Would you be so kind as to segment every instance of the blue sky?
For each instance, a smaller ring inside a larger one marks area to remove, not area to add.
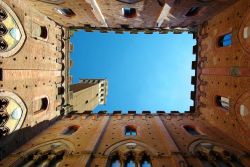
[[[184,33],[182,34],[161,34],[155,33],[150,35],[141,33],[137,34],[132,34],[126,33],[122,34],[91,32],[77,31],[71,39],[74,47],[71,57],[73,60],[73,66],[70,73],[73,77],[73,83],[77,83],[80,78],[104,78],[108,79],[109,89],[107,100],[107,105],[99,106],[94,111],[105,110],[111,112],[115,110],[121,110],[126,113],[129,110],[135,110],[139,112],[146,110],[153,112],[160,110],[165,110],[166,112],[175,111],[185,112],[189,110],[189,106],[193,105],[193,102],[190,98],[190,91],[195,88],[191,84],[191,76],[195,74],[195,71],[191,70],[191,62],[195,59],[195,55],[192,55],[192,47],[195,43],[191,34]]]

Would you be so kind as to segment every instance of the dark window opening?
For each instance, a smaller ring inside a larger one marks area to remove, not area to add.
[[[191,8],[190,8],[188,12],[187,12],[185,16],[189,17],[197,15],[201,9],[200,7],[193,7]]]
[[[9,132],[9,128],[5,127],[0,127],[0,137],[6,136]]]
[[[5,51],[8,47],[8,45],[4,39],[0,38],[0,51]]]
[[[128,153],[127,158],[125,164],[126,167],[136,167],[135,159],[132,153]]]
[[[0,68],[0,81],[3,81],[3,70],[4,69]]]
[[[41,99],[41,106],[40,110],[46,110],[48,107],[48,103],[49,103],[47,98],[45,97]]]
[[[58,93],[59,95],[64,94],[65,89],[63,88],[65,87],[58,87]]]
[[[241,162],[234,154],[230,153],[224,156],[228,158],[226,159],[224,159],[220,153],[215,151],[210,148],[203,146],[197,146],[199,147],[196,152],[195,154],[199,159],[203,165],[205,167],[218,167],[216,166],[223,167],[233,167],[231,166],[240,167],[244,167]],[[212,157],[216,160],[212,161],[211,161],[210,157]],[[219,149],[223,149],[225,148],[220,148],[219,146]]]
[[[3,112],[5,110],[9,103],[8,99],[4,98],[0,98],[0,112]]]
[[[125,7],[127,8],[123,8],[123,13],[124,17],[128,18],[132,18],[136,16],[136,9],[135,8],[131,8]]]
[[[88,104],[88,100],[87,101],[86,99],[85,104]]]
[[[125,135],[128,136],[136,136],[137,135],[136,128],[133,126],[126,126],[125,129]]]
[[[151,163],[150,157],[148,155],[144,154],[140,163],[141,165],[141,167],[151,167],[152,166]]]
[[[121,163],[119,159],[119,155],[114,155],[116,156],[113,156],[111,160],[111,164],[110,167],[120,167],[121,165]]]
[[[78,125],[73,125],[68,127],[63,131],[63,133],[61,134],[67,135],[71,135],[77,131],[79,127]]]
[[[41,32],[40,37],[46,39],[48,35],[48,32],[46,27],[45,26],[41,26]]]
[[[1,113],[0,116],[0,126],[1,126],[5,125],[9,118],[8,114],[6,113]]]
[[[220,96],[216,96],[216,104],[220,107],[225,108],[223,109],[229,110],[229,98]]]
[[[97,98],[99,94],[97,92],[96,96]]]
[[[77,15],[69,8],[58,8],[60,9],[56,9],[58,13],[59,13],[67,17],[71,17]]]
[[[189,125],[185,125],[184,128],[188,133],[194,136],[199,135],[201,134],[198,132],[197,131],[195,128]]]
[[[5,20],[8,16],[4,9],[0,8],[0,19],[1,21]]]
[[[0,36],[1,36],[5,35],[8,31],[4,24],[1,24],[0,22]]]
[[[232,43],[232,35],[233,34],[229,33],[224,35],[219,37],[218,42],[219,47],[226,47],[231,45]]]

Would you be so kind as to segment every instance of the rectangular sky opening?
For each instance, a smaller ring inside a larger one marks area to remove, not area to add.
[[[190,106],[193,106],[193,102],[190,97],[190,93],[195,89],[191,82],[191,77],[195,75],[195,71],[191,67],[196,58],[192,53],[193,45],[197,44],[192,34],[185,33],[179,34],[167,33],[169,34],[161,34],[157,33],[151,34],[146,34],[142,33],[134,34],[125,33],[121,34],[117,34],[113,32],[105,33],[101,33],[97,31],[91,32],[78,31],[70,38],[75,48],[71,54],[71,58],[74,64],[70,72],[73,77],[73,83],[78,83],[80,78],[103,78],[108,80],[108,91],[107,104],[98,106],[95,111],[105,110],[111,113],[116,110],[120,110],[124,112],[131,111],[136,111],[140,113],[145,110],[154,113],[157,111],[181,111],[179,112],[189,111]]]

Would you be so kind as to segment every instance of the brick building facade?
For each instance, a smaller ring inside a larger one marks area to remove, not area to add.
[[[126,166],[131,163],[139,166],[170,167],[218,167],[250,167],[250,85],[250,1],[246,0],[190,0],[186,1],[176,0],[74,0],[1,0],[0,5],[0,150],[0,166],[89,166],[94,167],[111,166],[115,164]],[[139,114],[131,110],[126,114],[116,111],[109,113],[102,111],[96,114],[90,112],[99,104],[105,104],[108,89],[106,80],[91,80],[84,79],[78,84],[72,85],[72,76],[68,73],[71,66],[70,53],[72,49],[69,40],[71,31],[76,28],[81,28],[87,31],[99,30],[101,32],[114,31],[119,34],[126,30],[135,33],[142,31],[148,34],[155,32],[166,33],[170,31],[177,33],[187,31],[194,34],[197,43],[192,50],[198,60],[192,63],[192,68],[196,70],[196,75],[192,78],[192,82],[195,86],[195,91],[190,94],[196,105],[184,113],[175,112],[167,113],[160,111],[154,114],[146,111]]]

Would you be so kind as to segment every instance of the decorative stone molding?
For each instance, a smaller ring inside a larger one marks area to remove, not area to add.
[[[7,14],[7,18],[4,20],[0,22],[4,25],[5,25],[8,31],[6,34],[1,37],[3,40],[6,39],[10,40],[11,42],[15,42],[16,44],[11,47],[8,46],[8,41],[5,41],[6,44],[7,42],[7,48],[3,49],[5,50],[0,51],[0,57],[9,57],[13,55],[19,51],[23,45],[26,38],[26,36],[22,25],[16,14],[14,12],[5,2],[1,1],[0,2],[0,8],[6,12]]]
[[[14,93],[8,91],[2,90],[0,90],[0,100],[5,99],[9,102],[8,103],[4,109],[0,111],[0,113],[1,115],[5,113],[7,114],[9,118],[8,119],[2,126],[1,124],[1,128],[3,127],[8,128],[8,133],[5,135],[8,135],[14,131],[15,131],[21,128],[25,119],[27,113],[27,109],[25,105],[25,104],[20,97],[19,97]]]

